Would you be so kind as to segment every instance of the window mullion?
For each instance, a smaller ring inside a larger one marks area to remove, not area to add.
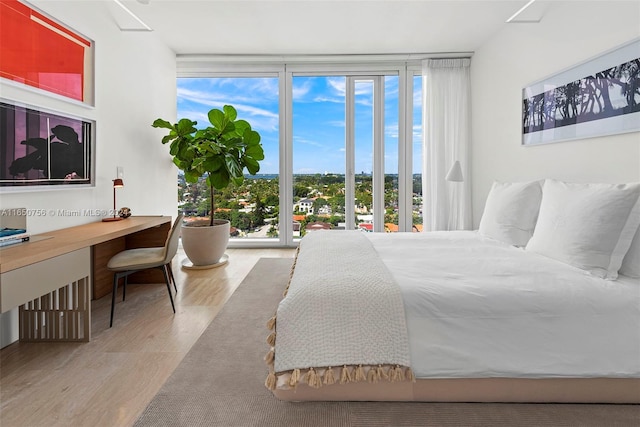
[[[354,171],[355,165],[355,77],[346,77],[345,120],[345,156],[346,160],[345,175],[345,229],[350,230],[355,229],[355,175]]]
[[[384,76],[377,76],[373,78],[374,86],[374,106],[373,113],[374,117],[373,126],[373,138],[374,142],[373,153],[374,168],[373,173],[373,216],[374,220],[373,231],[378,232],[383,232],[385,223],[385,181],[384,158],[385,151],[384,146]]]
[[[285,68],[280,74],[279,90],[280,92],[280,129],[285,129],[280,135],[280,186],[279,190],[280,200],[280,213],[279,217],[280,227],[280,243],[290,246],[294,244],[293,239],[293,222],[292,218],[293,206],[293,195],[292,191],[293,185],[293,122],[292,117],[293,95],[293,78],[292,73]]]

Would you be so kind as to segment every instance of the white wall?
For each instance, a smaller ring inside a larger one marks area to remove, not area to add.
[[[505,24],[503,29],[478,49],[472,59],[471,73],[472,85],[472,135],[471,166],[474,227],[478,226],[484,207],[485,200],[493,181],[523,181],[548,177],[577,182],[609,182],[616,183],[640,181],[640,132],[526,147],[521,147],[521,91],[524,86],[571,67],[640,36],[640,3],[624,1],[568,2],[551,3],[539,24]]]
[[[47,14],[68,25],[95,42],[95,108],[88,108],[0,82],[0,96],[56,111],[94,120],[96,121],[96,188],[3,193],[0,198],[0,208],[57,209],[79,210],[112,209],[112,183],[116,173],[116,166],[123,166],[125,187],[117,191],[118,207],[126,206],[131,208],[134,215],[177,215],[177,170],[172,164],[167,147],[160,143],[162,132],[150,126],[158,116],[172,121],[176,116],[176,65],[174,53],[157,40],[153,33],[141,32],[120,32],[101,2],[56,1],[52,2],[31,2]],[[28,217],[27,227],[30,233],[39,233],[94,221],[97,217],[48,215],[44,217]],[[16,338],[9,332],[16,329],[7,325],[10,317],[15,318],[15,313],[7,313],[0,318],[1,346]]]

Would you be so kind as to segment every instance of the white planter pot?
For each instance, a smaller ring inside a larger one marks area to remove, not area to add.
[[[202,225],[202,222],[197,222],[198,225],[189,225],[183,224],[181,229],[182,245],[185,252],[194,267],[200,267],[215,266],[220,263],[226,249],[229,240],[230,232],[230,222],[226,220],[214,220],[214,226]]]

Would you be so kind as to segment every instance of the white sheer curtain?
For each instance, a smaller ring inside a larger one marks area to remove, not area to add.
[[[460,59],[430,59],[423,61],[422,69],[423,81],[423,154],[422,184],[423,192],[423,222],[425,231],[472,229],[469,163],[470,115],[470,58]],[[464,182],[450,182],[445,180],[446,175],[456,160],[460,162]]]

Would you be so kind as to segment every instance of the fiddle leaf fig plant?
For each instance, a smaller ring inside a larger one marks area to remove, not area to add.
[[[224,189],[231,183],[239,185],[243,182],[245,168],[252,176],[260,171],[259,161],[264,160],[264,153],[259,133],[252,129],[250,124],[244,120],[237,120],[237,111],[232,105],[225,105],[222,110],[212,108],[208,113],[208,118],[211,125],[201,129],[196,128],[197,122],[184,117],[174,124],[159,118],[153,122],[152,127],[168,129],[169,133],[162,138],[162,144],[170,143],[170,153],[173,157],[174,164],[184,172],[186,182],[196,183],[201,176],[205,176],[210,191],[211,205],[210,225],[214,225],[214,191]]]

